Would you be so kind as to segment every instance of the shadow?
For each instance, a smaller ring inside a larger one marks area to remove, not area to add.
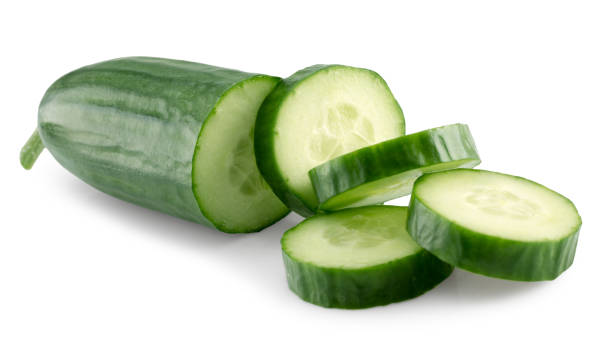
[[[228,265],[239,273],[257,279],[261,288],[266,288],[271,282],[285,284],[284,268],[281,257],[280,239],[285,231],[301,222],[303,218],[294,213],[290,213],[278,222],[259,232],[244,234],[228,234],[206,226],[191,222],[160,212],[148,209],[110,196],[94,188],[71,175],[65,175],[56,182],[77,201],[89,204],[105,216],[117,219],[127,230],[136,231],[140,234],[152,237],[168,245],[178,246],[195,252],[203,259],[209,260],[213,259],[223,265]]]
[[[482,302],[489,302],[493,300],[501,300],[528,293],[533,292],[537,289],[544,287],[548,281],[535,282],[512,281],[489,277],[473,273],[457,268],[456,267],[452,274],[436,288],[432,292],[440,297],[473,303]]]
[[[285,231],[301,222],[303,218],[293,212],[273,225],[257,233],[241,234],[227,234],[214,229],[132,204],[112,197],[90,186],[71,175],[66,174],[57,180],[63,189],[78,201],[89,204],[106,216],[116,218],[127,230],[136,231],[168,244],[195,251],[202,259],[209,260],[213,259],[220,264],[229,267],[233,273],[238,273],[246,276],[254,281],[253,286],[259,289],[275,289],[286,284],[284,268],[281,256],[280,238]],[[401,302],[373,309],[411,307],[412,309],[420,307],[447,307],[449,302],[469,302],[474,304],[503,300],[519,295],[532,292],[547,285],[547,282],[525,282],[511,281],[487,277],[456,268],[448,278],[432,290],[423,295],[407,302]]]

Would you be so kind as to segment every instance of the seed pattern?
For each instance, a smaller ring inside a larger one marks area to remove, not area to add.
[[[479,188],[471,191],[466,197],[466,201],[486,213],[493,215],[510,217],[516,219],[526,219],[532,217],[541,212],[540,206],[528,200],[523,199],[508,191],[488,188]]]
[[[373,143],[374,139],[374,129],[372,123],[365,117],[359,114],[355,108],[349,104],[341,104],[337,106],[329,108],[327,113],[320,117],[313,132],[310,140],[308,153],[311,160],[317,162],[323,162],[345,153]]]
[[[253,195],[259,193],[264,187],[264,182],[263,178],[254,167],[255,163],[253,159],[254,155],[253,140],[252,130],[250,135],[239,140],[233,150],[230,158],[229,159],[229,174],[231,179],[237,182],[236,185],[239,185],[239,191],[245,195]]]
[[[382,219],[373,218],[362,215],[356,215],[351,218],[341,222],[335,226],[331,226],[325,230],[323,236],[331,245],[343,247],[364,248],[375,247],[386,241],[394,238],[398,234],[387,224],[383,223]]]

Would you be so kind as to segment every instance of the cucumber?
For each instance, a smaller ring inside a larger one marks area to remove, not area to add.
[[[284,234],[281,240],[283,257],[289,288],[303,300],[323,307],[346,308],[355,309],[387,304],[415,297],[433,288],[451,274],[453,267],[440,260],[416,244],[404,229],[408,208],[381,205],[347,209],[333,213],[317,215],[307,219]]]
[[[183,61],[143,57],[132,57],[108,61],[81,68],[62,77],[49,88],[40,104],[37,131],[22,152],[23,167],[30,167],[38,153],[37,135],[61,165],[90,185],[117,198],[232,233],[257,231],[280,219],[289,211],[274,194],[258,172],[254,158],[253,143],[253,129],[258,108],[280,78]]]
[[[424,173],[461,167],[470,168],[479,164],[480,160],[468,126],[463,124],[456,124],[427,130],[389,140],[342,155],[309,170],[309,176],[320,204],[319,208],[326,211],[331,211],[343,208],[377,204],[409,194],[417,177]]]
[[[445,262],[476,273],[504,279],[527,281],[551,280],[557,277],[572,264],[577,243],[581,219],[573,203],[561,195],[535,182],[519,177],[482,170],[458,169],[423,175],[414,183],[407,223],[407,229],[417,243]]]
[[[287,206],[303,216],[311,216],[316,210],[318,201],[308,176],[308,170],[335,157],[362,147],[403,135],[405,130],[404,117],[401,109],[383,79],[373,71],[340,65],[315,65],[299,71],[279,83],[260,108],[255,127],[255,151],[257,163],[260,171],[275,193]]]

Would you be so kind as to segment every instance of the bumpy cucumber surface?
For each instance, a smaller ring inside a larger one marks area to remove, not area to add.
[[[288,211],[259,174],[255,163],[252,138],[256,114],[262,101],[278,82],[278,78],[183,61],[142,57],[111,60],[81,68],[62,77],[51,86],[42,99],[39,110],[38,131],[44,145],[63,166],[82,180],[104,192],[127,201],[229,232],[249,232],[261,229],[281,218]],[[27,151],[22,161],[30,162]]]
[[[422,294],[434,287],[451,274],[453,268],[418,246],[405,230],[407,207],[381,206],[366,207],[346,209],[335,213],[316,215],[304,221],[284,234],[281,241],[289,288],[301,298],[308,302],[325,307],[344,308],[364,308],[396,302],[412,298]]]
[[[383,79],[377,74],[369,70],[339,65],[316,65],[299,71],[279,83],[260,108],[255,128],[255,152],[259,169],[278,197],[289,207],[303,216],[311,216],[316,210],[318,201],[308,175],[310,169],[332,158],[359,148],[402,135],[405,129],[403,112]]]
[[[424,173],[461,167],[468,168],[475,166],[481,162],[467,124],[455,124],[427,130],[389,140],[342,155],[309,170],[309,176],[320,203],[319,208],[328,211],[344,208],[377,204],[409,194],[416,178]]]
[[[441,259],[453,265],[479,274],[506,279],[527,281],[552,280],[568,268],[573,262],[581,221],[579,214],[571,201],[557,193],[539,184],[523,178],[481,170],[459,169],[423,175],[416,181],[411,198],[407,229],[417,243]]]

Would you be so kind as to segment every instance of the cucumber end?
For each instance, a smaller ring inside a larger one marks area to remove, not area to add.
[[[22,166],[25,170],[30,170],[45,147],[36,128],[33,133],[25,144],[22,148],[20,152],[20,162]]]

